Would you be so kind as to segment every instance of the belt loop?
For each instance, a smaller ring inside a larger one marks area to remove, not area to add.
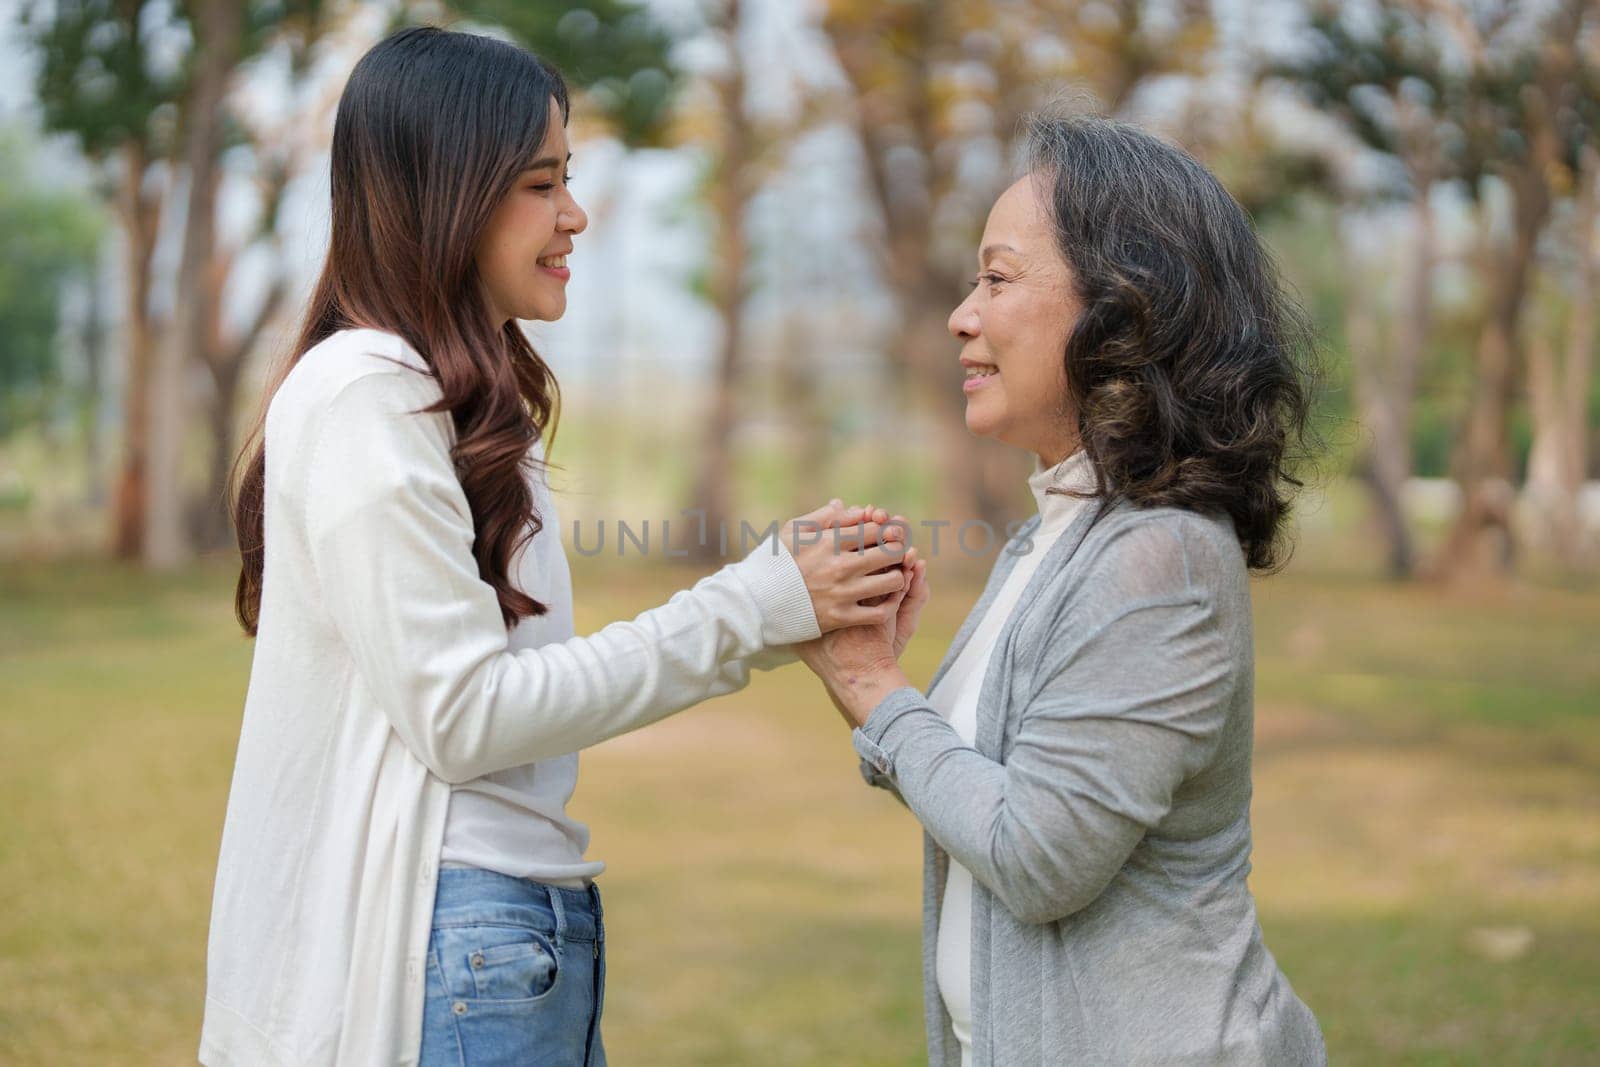
[[[565,907],[562,892],[559,887],[547,885],[545,887],[549,896],[556,926],[555,936],[558,947],[564,942],[567,931],[567,921]]]
[[[590,899],[596,930],[597,940],[604,941],[603,913],[600,895],[597,884],[591,881],[588,886],[588,894]]]

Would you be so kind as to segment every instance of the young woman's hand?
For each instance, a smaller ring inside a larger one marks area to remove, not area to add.
[[[902,565],[906,555],[904,525],[887,524],[889,515],[881,509],[847,508],[838,500],[787,522],[780,531],[804,577],[821,632],[826,634],[847,626],[894,626],[899,602],[885,599],[905,592],[908,578]]]
[[[926,573],[926,561],[918,558],[916,547],[907,548],[900,570],[908,576],[906,588],[874,598],[873,606],[893,608],[893,616],[882,622],[853,626],[829,632],[816,639],[795,646],[798,655],[821,680],[833,704],[850,727],[860,726],[882,697],[894,689],[909,683],[897,662],[914,632],[930,594]],[[887,520],[887,516],[877,515],[870,507],[864,510],[875,518]],[[904,526],[904,518],[895,515],[894,522]]]

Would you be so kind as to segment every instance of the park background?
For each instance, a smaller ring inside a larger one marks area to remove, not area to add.
[[[1197,153],[1252,213],[1322,338],[1319,439],[1289,568],[1254,585],[1258,662],[1254,888],[1268,945],[1323,1024],[1335,1064],[1572,1064],[1600,1056],[1600,520],[1596,289],[1600,274],[1600,11],[1592,0],[1319,0],[655,1],[390,3],[196,0],[8,0],[0,4],[0,840],[0,1064],[160,1064],[195,1060],[211,885],[251,651],[230,610],[236,559],[224,504],[227,472],[324,251],[331,110],[354,59],[392,26],[421,20],[507,36],[556,61],[575,85],[573,186],[592,223],[576,243],[569,315],[531,332],[564,388],[552,475],[574,573],[580,634],[656,605],[720,563],[685,540],[685,557],[572,553],[572,524],[674,522],[686,508],[763,527],[837,496],[952,522],[1025,518],[1029,458],[968,435],[947,314],[964,293],[985,211],[1010,178],[1018,119],[1039,106],[1086,108],[1139,122]],[[591,824],[608,910],[607,1046],[617,1064],[911,1064],[922,1062],[918,828],[890,798],[860,784],[847,733],[811,676],[795,667],[587,755],[574,813]],[[946,543],[929,568],[934,597],[907,668],[924,685],[993,563]]]

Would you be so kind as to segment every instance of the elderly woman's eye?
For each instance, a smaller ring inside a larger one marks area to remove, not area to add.
[[[998,284],[1007,280],[997,274],[989,273],[978,275],[970,284],[972,288],[976,288],[980,283],[987,282],[991,285]]]

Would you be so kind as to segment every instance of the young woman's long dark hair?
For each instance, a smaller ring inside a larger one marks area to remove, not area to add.
[[[513,321],[498,330],[491,325],[474,260],[475,247],[491,215],[540,148],[552,121],[566,122],[569,104],[565,82],[554,68],[520,48],[490,38],[428,27],[398,31],[371,49],[355,67],[338,104],[332,147],[331,246],[293,354],[273,378],[267,400],[307,350],[341,329],[366,326],[398,334],[422,355],[441,387],[443,398],[428,411],[450,411],[458,435],[452,458],[475,522],[474,552],[482,578],[495,588],[506,624],[549,609],[514,586],[508,571],[516,550],[543,527],[525,479],[532,445],[541,438],[560,402],[556,379]],[[265,444],[260,421],[240,457],[234,515],[242,562],[235,607],[241,625],[253,637],[259,621],[264,553]]]
[[[1046,196],[1059,248],[1071,269],[1080,314],[1063,353],[1067,387],[1081,440],[1096,469],[1099,494],[1143,506],[1174,506],[1229,515],[1251,569],[1271,571],[1286,562],[1285,530],[1293,494],[1301,485],[1295,470],[1310,452],[1309,415],[1315,376],[1316,339],[1302,310],[1291,300],[1246,213],[1207,169],[1189,154],[1134,126],[1091,116],[1043,116],[1033,119],[1027,135],[1028,167],[1047,178]]]

